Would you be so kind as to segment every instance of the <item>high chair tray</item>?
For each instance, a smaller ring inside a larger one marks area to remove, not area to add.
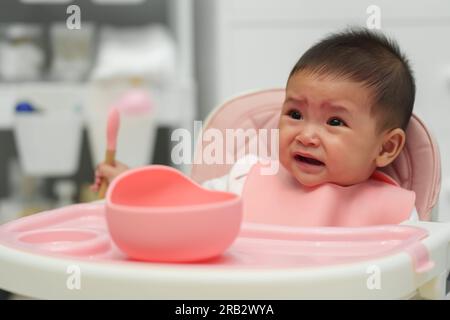
[[[239,236],[223,255],[209,260],[192,263],[154,263],[131,260],[116,247],[110,238],[105,218],[104,203],[70,206],[38,214],[0,226],[0,288],[28,296],[43,298],[138,298],[177,299],[296,298],[402,298],[414,295],[418,292],[422,296],[435,298],[444,295],[442,284],[448,269],[447,253],[450,236],[449,224],[437,223],[412,223],[402,225],[355,228],[302,228],[243,223]]]

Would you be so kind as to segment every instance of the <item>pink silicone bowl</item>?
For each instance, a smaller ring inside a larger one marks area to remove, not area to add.
[[[152,165],[127,171],[116,178],[109,187],[106,197],[106,218],[111,237],[117,246],[131,258],[148,261],[171,262],[185,262],[208,259],[221,254],[231,245],[239,233],[242,220],[242,201],[240,197],[231,193],[206,190],[174,168],[161,165]]]

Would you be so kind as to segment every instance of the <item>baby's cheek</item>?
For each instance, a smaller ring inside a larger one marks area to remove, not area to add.
[[[285,132],[283,135],[283,132],[279,132],[279,144],[280,148],[287,148],[289,144],[289,140],[290,141],[288,136]]]
[[[289,165],[289,158],[286,152],[280,152],[279,157],[279,161],[283,167],[287,168],[291,167]]]
[[[279,139],[279,155],[280,157],[289,154],[289,142],[288,144],[286,140]]]
[[[344,174],[348,174],[349,172],[354,170],[356,165],[355,158],[348,150],[342,149],[336,152],[329,154],[328,169],[337,174],[338,175]]]

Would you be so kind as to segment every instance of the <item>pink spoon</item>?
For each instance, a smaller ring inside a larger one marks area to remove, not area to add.
[[[117,107],[122,113],[122,111],[127,114],[133,115],[137,115],[146,113],[151,111],[153,107],[153,103],[151,98],[148,92],[141,89],[135,88],[128,91],[122,96],[117,105]]]
[[[105,156],[105,163],[114,166],[115,164],[115,158],[117,143],[117,138],[120,121],[120,116],[119,111],[130,115],[140,115],[151,111],[153,104],[150,96],[147,91],[135,88],[126,92],[119,100],[116,107],[112,107],[108,115],[107,130],[107,148]],[[104,199],[108,185],[107,179],[103,179],[98,194],[99,199]]]
[[[105,156],[105,163],[114,166],[115,164],[115,157],[117,141],[117,136],[119,128],[120,122],[120,116],[119,112],[117,108],[111,108],[111,109],[108,115],[107,134],[107,148]],[[103,199],[106,193],[108,187],[108,183],[106,179],[103,179],[98,194],[99,199]]]

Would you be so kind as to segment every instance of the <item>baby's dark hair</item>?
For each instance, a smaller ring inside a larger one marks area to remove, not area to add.
[[[377,128],[381,131],[394,128],[401,128],[405,131],[412,113],[415,97],[415,83],[411,68],[407,59],[401,52],[396,42],[379,32],[361,28],[351,28],[342,32],[331,34],[313,46],[303,54],[290,73],[289,80],[296,72],[303,71],[323,75],[329,75],[361,83],[372,91],[372,100],[371,113],[377,117],[378,121]]]

